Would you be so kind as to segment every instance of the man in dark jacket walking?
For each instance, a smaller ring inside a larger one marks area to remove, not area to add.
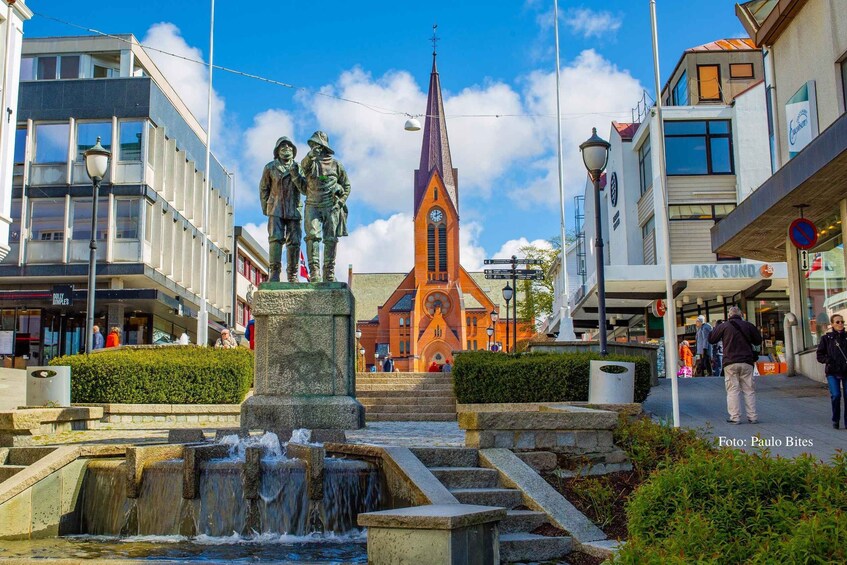
[[[842,398],[844,398],[844,425],[847,429],[847,333],[843,316],[839,314],[834,314],[830,317],[831,331],[823,335],[818,345],[817,352],[817,361],[824,364],[831,397],[832,415],[832,422],[833,428],[838,429],[840,420]]]
[[[743,393],[746,413],[748,422],[754,424],[758,422],[754,384],[754,363],[759,359],[753,349],[753,345],[762,345],[762,335],[754,325],[742,319],[740,307],[731,306],[728,320],[715,328],[708,337],[709,344],[723,343],[723,362],[727,395],[728,423],[737,424],[741,423],[739,395]]]

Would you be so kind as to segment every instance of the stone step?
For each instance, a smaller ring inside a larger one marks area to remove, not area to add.
[[[22,465],[2,465],[0,468],[0,483],[13,476],[24,469],[28,466]]]
[[[448,403],[438,403],[440,404],[429,403],[422,405],[373,404],[361,400],[361,404],[368,410],[374,413],[393,414],[398,414],[407,413],[411,414],[426,413],[445,413],[456,414],[456,406]]]
[[[501,533],[531,532],[538,527],[548,523],[547,515],[543,512],[528,510],[508,510],[506,518],[500,522],[499,529]]]
[[[572,550],[572,537],[549,537],[526,533],[504,533],[499,536],[500,546],[500,558],[502,562],[530,561],[534,562],[555,560],[568,555]]]
[[[460,503],[485,506],[503,507],[507,509],[511,509],[523,503],[522,493],[516,489],[498,488],[459,488],[455,489],[448,489]]]
[[[477,467],[479,463],[478,450],[470,448],[434,447],[422,447],[420,448],[411,448],[412,453],[426,466],[430,468],[455,467]]]
[[[6,463],[10,465],[19,465],[28,466],[54,451],[56,447],[15,447],[10,449],[7,458]]]
[[[451,413],[419,413],[413,414],[391,413],[384,414],[382,413],[376,413],[372,414],[366,410],[366,420],[371,422],[384,421],[418,421],[422,422],[433,421],[456,421],[457,417],[455,412]]]
[[[363,390],[356,389],[356,398],[368,397],[391,398],[409,398],[409,390]],[[452,391],[440,390],[415,390],[414,394],[416,398],[426,398],[430,397],[439,398],[448,398],[455,401],[455,396]]]
[[[429,469],[447,489],[458,488],[493,488],[498,486],[499,475],[497,470],[477,467],[429,467]]]
[[[373,405],[450,405],[455,409],[456,407],[456,402],[454,398],[449,396],[425,397],[418,398],[412,395],[408,394],[404,397],[392,397],[361,395],[357,394],[356,397],[362,404],[367,403]]]

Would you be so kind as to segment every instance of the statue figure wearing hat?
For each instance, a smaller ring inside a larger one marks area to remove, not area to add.
[[[350,193],[351,187],[346,171],[340,162],[333,157],[334,152],[330,147],[327,134],[321,131],[316,131],[309,140],[310,151],[301,162],[301,168],[306,181],[305,223],[306,235],[306,252],[311,280],[316,283],[320,279],[320,242],[323,241],[323,282],[335,281],[334,274],[337,242],[339,237],[348,235],[347,226],[347,211],[346,201]]]
[[[294,159],[297,149],[293,142],[287,137],[282,136],[277,140],[274,150],[275,159],[265,166],[259,186],[260,196],[264,214],[268,217],[268,230],[270,274],[269,281],[279,283],[281,273],[282,249],[285,245],[287,256],[287,267],[286,272],[288,282],[296,283],[300,256],[300,243],[302,235],[300,203],[300,194],[306,192],[306,183],[299,166]]]

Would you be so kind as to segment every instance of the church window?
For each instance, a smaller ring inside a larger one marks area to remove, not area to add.
[[[406,341],[406,350],[407,354],[411,354],[410,343],[410,341]]]
[[[477,327],[477,320],[478,322],[477,318],[473,318],[472,320],[474,328],[475,327]]]
[[[403,327],[405,322],[405,318],[401,317],[399,320],[399,326],[402,327]]]
[[[428,271],[435,271],[435,225],[430,224],[427,229],[427,238],[428,260]]]
[[[399,344],[399,352],[402,356],[403,353],[404,355],[405,343],[404,341],[400,341]]]
[[[447,272],[447,248],[446,225],[441,223],[438,227],[439,269],[440,272]]]
[[[476,350],[478,349],[478,342],[479,341],[475,340],[473,342],[473,349]]]
[[[471,348],[471,342],[469,339],[467,342],[467,348],[465,349],[470,350]]]
[[[438,189],[436,186],[434,189],[434,200],[437,200],[438,198]]]

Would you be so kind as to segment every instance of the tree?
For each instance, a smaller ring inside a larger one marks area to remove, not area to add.
[[[519,248],[520,255],[528,259],[538,260],[542,263],[531,266],[541,270],[545,273],[545,279],[536,281],[527,280],[518,282],[521,292],[521,300],[518,305],[518,319],[525,320],[533,320],[537,328],[541,321],[552,314],[554,298],[553,280],[549,276],[550,269],[560,253],[559,237],[549,240],[550,247],[530,245]]]

